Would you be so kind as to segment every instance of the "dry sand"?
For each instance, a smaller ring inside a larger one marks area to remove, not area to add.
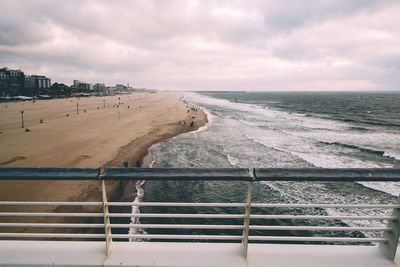
[[[0,120],[0,166],[49,167],[99,167],[104,165],[113,166],[122,166],[123,162],[128,160],[134,166],[144,155],[142,150],[150,144],[176,135],[182,132],[193,130],[189,125],[189,121],[195,121],[195,126],[202,126],[206,120],[204,112],[191,110],[187,113],[186,104],[179,100],[179,94],[162,92],[154,94],[135,94],[119,96],[61,99],[55,100],[40,100],[35,102],[5,103],[0,104],[1,115]],[[21,128],[21,115],[20,110],[24,110],[24,123],[29,132]],[[124,151],[123,147],[132,143],[129,151]],[[179,125],[179,121],[186,121],[186,126]],[[79,103],[79,115],[75,110]],[[42,118],[44,123],[39,123]]]
[[[204,125],[208,121],[204,112],[191,109],[189,105],[181,101],[179,93],[167,92],[160,92],[154,94],[138,93],[127,95],[100,97],[62,99],[52,100],[38,100],[34,102],[0,103],[0,167],[97,167],[108,166],[123,167],[123,162],[128,161],[130,166],[136,166],[137,161],[141,162],[152,144],[162,141],[182,133],[194,130]],[[96,181],[64,181],[60,182],[48,181],[0,181],[0,200],[85,201],[101,201],[100,183]],[[111,198],[115,198],[118,193],[119,183],[109,183],[107,191]],[[46,207],[40,211],[65,210],[58,207]],[[20,110],[24,110],[24,130],[21,126],[21,115]],[[195,123],[194,127],[190,127],[191,120]],[[77,114],[77,103],[79,103],[79,114]],[[21,207],[12,209],[21,211]],[[186,121],[185,125],[178,121]],[[26,133],[25,129],[31,130]]]

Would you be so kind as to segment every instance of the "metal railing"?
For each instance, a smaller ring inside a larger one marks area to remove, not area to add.
[[[97,207],[102,212],[26,212],[0,211],[0,239],[46,238],[65,239],[104,240],[106,244],[106,254],[110,254],[112,243],[118,240],[189,240],[193,241],[208,240],[215,240],[227,242],[242,242],[243,252],[247,258],[248,242],[275,242],[338,243],[365,243],[378,242],[381,250],[388,259],[394,260],[399,238],[400,228],[399,213],[400,203],[365,203],[361,204],[325,203],[290,204],[278,203],[253,203],[252,198],[253,184],[262,181],[291,181],[295,182],[310,181],[329,181],[340,182],[363,181],[400,182],[400,169],[281,169],[245,169],[241,168],[229,169],[186,169],[106,168],[102,170],[95,168],[0,168],[0,180],[89,180],[98,181],[102,194],[102,201],[94,202],[8,201],[0,200],[0,207],[31,206],[46,206]],[[125,181],[144,180],[238,181],[248,182],[247,194],[244,198],[244,202],[234,203],[136,202],[108,202],[105,182],[111,180]],[[318,208],[341,209],[385,209],[393,211],[391,215],[339,215],[335,216],[302,214],[264,214],[262,210],[275,208],[302,209]],[[139,207],[192,207],[210,208],[221,207],[242,210],[238,213],[153,213],[109,212],[112,207],[130,207],[133,205]],[[219,220],[217,224],[191,223],[178,224],[152,223],[135,224],[114,222],[116,218],[133,218],[174,218]],[[236,231],[235,234],[150,234],[128,233],[128,229],[191,229]],[[356,231],[382,233],[377,237],[308,236],[275,235],[281,231],[338,232],[351,232]],[[386,227],[369,226],[342,226],[300,225],[301,220],[318,221],[344,220],[349,221],[363,220],[374,221],[387,221]],[[11,218],[82,218],[86,219],[90,218],[92,222],[75,223],[57,222],[4,222],[4,217]],[[72,229],[72,233],[8,232],[7,229],[31,229]],[[269,220],[292,220],[294,225],[271,225]],[[254,231],[274,231],[274,235],[251,234]],[[74,229],[90,229],[89,233],[77,233]],[[240,223],[219,223],[224,220],[235,221]],[[116,233],[120,229],[126,229],[126,233]]]

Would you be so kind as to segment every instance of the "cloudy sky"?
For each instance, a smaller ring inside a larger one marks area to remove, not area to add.
[[[148,0],[136,1],[74,1],[40,1],[0,0],[0,67],[6,66],[13,69],[21,69],[28,74],[44,74],[56,82],[71,84],[73,78],[93,83],[102,82],[108,85],[127,82],[136,87],[142,87],[175,90],[384,90],[400,90],[400,1],[378,0],[288,0],[254,1],[250,0],[208,1],[152,1]]]

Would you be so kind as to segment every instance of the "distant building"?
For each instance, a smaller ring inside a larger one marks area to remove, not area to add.
[[[0,95],[3,96],[15,96],[20,95],[24,93],[25,83],[25,77],[24,73],[20,70],[11,70],[7,68],[3,68],[1,69],[0,70]]]
[[[92,89],[92,85],[88,83],[80,81],[81,80],[75,80],[74,78],[73,83],[74,88],[76,88],[78,92],[90,92]]]
[[[79,92],[89,92],[91,91],[91,87],[90,84],[84,83],[82,83],[77,86],[79,87],[77,87]]]
[[[9,73],[8,73],[6,68],[2,68],[4,69],[0,69],[0,96],[6,96],[9,94],[10,82],[9,83],[10,78]]]
[[[121,84],[117,84],[116,87],[117,91],[126,91],[127,90],[127,86]]]
[[[93,90],[97,92],[106,92],[107,90],[107,86],[106,88],[105,84],[101,83],[97,83],[93,86]]]
[[[32,90],[33,94],[48,94],[50,90],[51,84],[51,79],[41,75],[31,75],[29,79],[30,89]],[[25,83],[28,84],[28,82],[26,79]]]
[[[82,83],[83,83],[83,82],[79,80],[75,80],[74,78],[73,83],[73,85],[76,87],[80,86],[78,85]]]
[[[56,96],[60,97],[64,97],[71,96],[72,92],[71,88],[68,86],[62,83],[54,83],[51,87],[50,92],[49,90],[49,95],[54,97]]]
[[[107,89],[107,93],[110,94],[115,94],[117,89],[115,86],[108,86]]]

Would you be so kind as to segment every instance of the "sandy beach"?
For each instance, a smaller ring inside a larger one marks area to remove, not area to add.
[[[152,144],[168,139],[181,133],[196,130],[208,121],[205,113],[181,101],[179,93],[171,92],[159,92],[157,93],[136,93],[128,95],[48,100],[39,100],[26,102],[0,103],[1,114],[0,119],[0,167],[98,167],[107,166],[122,167],[124,162],[129,162],[129,166],[136,167],[137,161],[141,163],[149,148]],[[0,200],[73,201],[100,201],[101,197],[99,182],[71,181],[0,181]],[[114,182],[108,186],[108,193],[111,199],[118,194],[119,183]],[[69,209],[57,207],[37,207],[40,211],[60,210],[65,211]],[[22,128],[22,120],[20,110],[24,110],[24,128]],[[18,208],[19,212],[24,208]],[[190,126],[191,121],[194,125]]]
[[[137,160],[141,160],[148,145],[196,128],[204,124],[206,120],[204,113],[190,109],[188,114],[186,104],[179,100],[179,93],[172,93],[162,92],[154,94],[139,93],[128,95],[101,97],[77,98],[50,100],[38,100],[34,102],[1,103],[0,130],[0,166],[47,167],[83,167],[122,166],[124,161],[129,161],[130,166],[135,166]],[[25,129],[21,128],[21,115],[20,110],[24,110],[24,123]],[[191,120],[195,122],[194,128],[189,126]],[[179,125],[179,121],[186,121],[186,125]],[[130,152],[126,151],[128,145]],[[24,130],[29,128],[30,132]]]

